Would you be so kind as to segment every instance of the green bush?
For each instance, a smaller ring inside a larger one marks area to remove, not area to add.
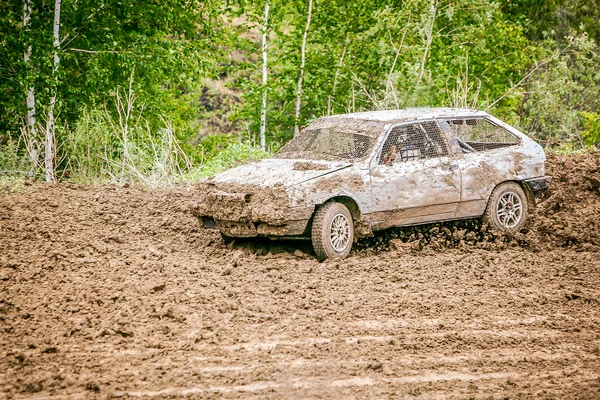
[[[580,115],[583,121],[583,128],[582,137],[586,146],[595,146],[600,148],[600,113],[593,113],[582,111]]]
[[[58,176],[82,183],[91,184],[109,182],[116,183],[135,182],[153,186],[166,185],[178,182],[192,182],[209,176],[249,160],[264,158],[270,154],[249,142],[244,142],[232,135],[210,136],[194,147],[194,152],[201,154],[200,161],[194,166],[180,144],[170,122],[163,118],[163,127],[153,130],[141,112],[127,111],[136,109],[133,104],[126,104],[125,99],[120,99],[117,103],[117,110],[113,113],[109,112],[106,107],[81,111],[79,119],[73,129],[60,128],[60,142],[64,144],[59,149],[59,157],[62,161],[58,169]]]
[[[532,76],[523,97],[521,126],[524,131],[547,147],[552,148],[565,147],[584,148],[595,143],[594,139],[598,140],[597,104],[600,97],[600,75],[597,67],[600,63],[600,47],[585,35],[567,37],[568,45],[562,52],[557,50],[548,57],[549,61]],[[546,48],[552,48],[553,43],[547,43]]]
[[[229,145],[215,154],[204,162],[199,166],[192,169],[186,177],[187,180],[196,181],[207,177],[244,163],[251,160],[256,160],[268,157],[271,153],[263,150],[259,147],[251,143],[237,142]]]
[[[31,176],[33,173],[33,165],[25,149],[25,145],[19,141],[9,138],[4,143],[0,143],[0,177],[7,176],[15,177],[22,176]]]
[[[82,111],[74,129],[61,128],[59,138],[63,145],[58,150],[59,157],[58,176],[83,183],[95,183],[112,182],[116,183],[137,182],[154,186],[165,184],[175,181],[189,170],[191,164],[180,146],[171,123],[163,118],[163,127],[154,130],[140,112],[134,112],[133,98],[129,96],[129,101],[120,98],[116,103],[117,111],[111,114],[106,108],[87,109]]]

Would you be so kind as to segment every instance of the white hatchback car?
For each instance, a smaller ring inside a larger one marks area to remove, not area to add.
[[[528,207],[535,204],[535,199],[549,187],[551,180],[544,172],[545,155],[542,147],[516,129],[484,112],[466,109],[428,108],[357,113],[320,118],[302,131],[271,158],[237,167],[207,179],[196,211],[205,227],[219,230],[225,240],[237,237],[301,238],[311,239],[318,259],[347,257],[356,237],[372,235],[373,231],[387,228],[479,217],[499,230],[519,230],[527,219]]]

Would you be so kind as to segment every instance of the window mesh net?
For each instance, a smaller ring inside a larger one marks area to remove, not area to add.
[[[391,165],[400,162],[428,159],[447,155],[448,151],[440,130],[435,122],[426,122],[422,123],[405,125],[394,127],[391,131],[383,147],[380,158],[380,164]]]
[[[456,119],[447,121],[451,128],[453,134],[459,141],[463,152],[478,152],[511,146],[519,143],[518,139],[503,128],[494,124],[487,120],[483,119]]]

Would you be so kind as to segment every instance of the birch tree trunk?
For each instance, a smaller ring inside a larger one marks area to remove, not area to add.
[[[28,144],[27,149],[34,168],[37,167],[39,160],[36,124],[35,91],[33,84],[31,84],[27,89],[26,102],[27,110],[26,117],[25,142]],[[31,31],[29,27],[31,18],[31,0],[24,0],[24,11],[23,18],[24,28],[26,32]],[[24,55],[24,60],[26,69],[29,73],[30,67],[30,60],[32,52],[32,46],[28,40],[28,45]]]
[[[265,4],[263,31],[262,34],[262,62],[263,60],[262,69],[262,104],[261,109],[260,132],[260,145],[262,150],[266,150],[266,119],[267,97],[267,84],[268,72],[267,67],[268,63],[267,52],[267,43],[268,21],[270,2],[271,1],[267,0]]]
[[[298,123],[300,114],[301,103],[302,85],[304,71],[305,67],[306,53],[306,48],[308,33],[310,26],[313,0],[309,0],[308,9],[307,20],[302,42],[301,55],[301,62],[300,71],[297,88],[296,95],[295,123],[295,135],[299,134],[299,127]]]
[[[50,182],[55,180],[55,175],[54,166],[55,156],[54,152],[55,134],[54,108],[57,100],[57,88],[55,86],[52,92],[49,107],[45,143],[45,150],[44,165],[46,181]],[[53,74],[56,80],[55,85],[59,84],[58,83],[57,71],[60,65],[60,59],[58,54],[60,45],[60,40],[59,36],[60,30],[60,22],[61,0],[55,0],[55,10],[53,30],[54,42],[54,59]]]
[[[433,37],[433,31],[436,17],[437,13],[438,4],[438,0],[432,0],[431,11],[431,19],[429,27],[428,27],[426,43],[426,47],[424,51],[420,72],[417,82],[417,87],[420,86],[424,73],[426,61],[431,44]]]

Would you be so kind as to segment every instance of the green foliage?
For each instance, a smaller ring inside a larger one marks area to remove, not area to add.
[[[583,128],[582,137],[586,146],[595,146],[600,148],[600,113],[592,113],[583,111],[579,114],[583,120]]]
[[[23,168],[27,154],[25,142],[19,142],[26,112],[25,98],[28,88],[35,88],[38,123],[43,127],[51,94],[57,90],[58,148],[57,166],[60,175],[85,182],[137,180],[155,184],[175,179],[174,175],[202,177],[247,159],[266,156],[252,145],[258,138],[262,91],[267,90],[267,141],[273,150],[292,138],[303,34],[307,18],[308,0],[269,0],[271,10],[268,29],[269,77],[266,89],[261,84],[260,38],[265,0],[177,0],[121,1],[62,0],[60,70],[53,75],[52,23],[54,2],[33,0],[29,30],[23,26],[23,1],[0,2],[0,136],[5,135],[0,156],[0,168]],[[453,106],[485,109],[518,126],[548,147],[569,151],[594,145],[600,140],[598,121],[600,105],[600,29],[597,23],[600,12],[596,0],[507,1],[477,0],[363,0],[315,0],[308,38],[299,123],[303,126],[323,115],[366,110],[424,106]],[[28,65],[23,57],[29,45],[33,51]],[[128,98],[132,109],[125,113],[123,100]]]
[[[597,22],[600,17],[600,8],[597,0],[503,0],[499,2],[502,10],[508,20],[514,21],[522,26],[531,40],[538,41],[548,38],[560,42],[573,33],[579,34],[586,33],[598,43],[600,39],[600,27]]]
[[[550,149],[546,149],[546,153],[554,153],[567,156],[573,156],[590,151],[590,149],[586,148],[582,148],[582,147],[573,143],[565,142],[556,147]]]
[[[566,142],[581,147],[585,146],[582,129],[587,113],[595,113],[600,107],[600,74],[597,69],[600,64],[600,55],[598,45],[585,35],[566,37],[568,45],[563,51],[556,50],[553,54],[549,54],[548,62],[533,75],[528,84],[524,87],[526,91],[523,95],[521,126],[533,137],[549,147],[557,147]],[[586,129],[591,136],[595,134],[594,128],[591,126]]]
[[[496,3],[485,0],[439,1],[434,15],[431,7],[435,2],[408,1],[403,3],[380,1],[352,2],[333,0],[316,3],[309,33],[307,63],[304,79],[300,123],[304,125],[322,115],[376,109],[418,106],[455,106],[485,108],[520,80],[537,51],[535,46],[527,41],[521,26],[505,19]],[[273,32],[269,46],[270,67],[268,125],[272,140],[284,141],[290,138],[292,133],[301,41],[306,15],[305,2],[286,2],[272,1],[272,8],[277,15],[270,28]],[[251,72],[243,82],[245,100],[235,117],[248,121],[251,132],[258,132],[261,90],[257,66],[250,64]],[[506,96],[495,107],[496,113],[516,115],[520,97]],[[258,7],[252,11],[257,15],[261,12]],[[432,43],[427,44],[430,30]],[[256,46],[247,52],[257,52]]]
[[[131,182],[139,182],[153,186],[168,184],[177,180],[190,169],[191,163],[181,148],[175,134],[171,123],[163,119],[163,126],[153,131],[151,126],[140,112],[129,113],[134,107],[134,98],[131,92],[125,97],[117,93],[116,98],[117,110],[113,113],[105,109],[82,109],[77,125],[72,129],[64,128],[60,130],[59,141],[65,145],[58,150],[64,161],[59,167],[59,173],[77,182],[89,183],[114,182],[118,183]]]
[[[33,169],[29,158],[25,150],[25,145],[19,140],[8,138],[3,138],[5,142],[0,142],[0,176],[28,176],[32,174]]]
[[[60,139],[64,145],[58,149],[60,153],[64,154],[66,163],[63,174],[77,182],[86,183],[96,183],[110,180],[110,176],[113,171],[114,160],[122,158],[122,153],[119,138],[110,127],[113,121],[110,113],[102,109],[83,109],[74,128],[60,130]]]
[[[195,166],[183,150],[175,134],[171,123],[162,118],[163,126],[154,131],[141,112],[134,111],[131,115],[126,114],[128,109],[134,109],[134,95],[122,95],[118,93],[116,99],[117,109],[111,112],[105,108],[87,109],[82,110],[77,125],[72,129],[64,128],[60,129],[60,141],[65,145],[58,150],[64,162],[58,172],[76,182],[91,184],[108,182],[117,183],[136,182],[154,186],[166,185],[177,182],[201,179],[249,160],[264,158],[270,154],[249,142],[241,142],[233,136],[214,136],[200,146],[200,151],[204,156],[202,161]]]
[[[202,165],[191,170],[185,177],[185,178],[193,181],[207,177],[252,160],[258,160],[269,156],[271,153],[263,150],[254,144],[246,142],[238,142],[229,144],[217,153],[213,157],[206,160]]]
[[[15,1],[0,1],[0,8],[0,116],[0,135],[10,132],[13,138],[18,137],[21,118],[22,103],[24,103],[25,84],[26,84],[22,62],[25,49],[25,34],[22,28],[23,3]]]
[[[133,74],[135,91],[140,101],[149,112],[149,116],[167,114],[185,134],[190,122],[196,117],[188,105],[191,99],[186,95],[195,88],[202,77],[215,73],[217,64],[223,55],[219,46],[222,28],[218,14],[222,2],[214,0],[155,0],[140,2],[130,0],[102,2],[87,0],[63,0],[61,15],[61,30],[60,67],[58,73],[58,108],[64,125],[73,126],[76,122],[83,105],[90,107],[100,107],[113,100],[115,87],[127,85]],[[31,83],[35,87],[38,119],[43,121],[52,88],[56,85],[52,70],[53,64],[52,29],[54,2],[33,2],[29,32],[22,27],[23,1],[0,5],[0,10],[8,14],[1,17],[0,38],[2,49],[0,68],[3,78],[12,83],[9,92],[0,96],[0,107],[12,111],[11,115],[25,115],[24,94]],[[2,123],[0,127],[13,136],[18,135],[21,120],[16,118]],[[23,61],[23,54],[30,43],[33,51],[28,69]],[[161,126],[159,118],[149,118],[148,122],[154,126]]]

